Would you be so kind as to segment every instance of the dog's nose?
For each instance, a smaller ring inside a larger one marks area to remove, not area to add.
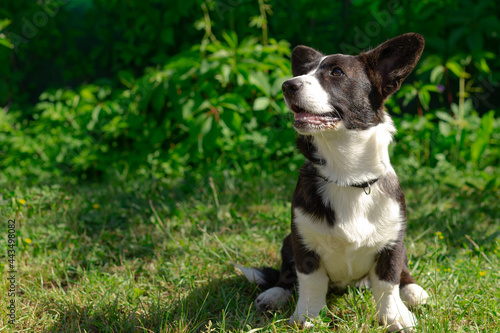
[[[291,97],[299,90],[300,90],[303,84],[300,81],[291,79],[286,81],[282,84],[282,89],[284,93],[287,97]]]

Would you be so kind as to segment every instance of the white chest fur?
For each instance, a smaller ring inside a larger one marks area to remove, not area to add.
[[[327,221],[319,221],[299,208],[295,208],[295,224],[305,246],[314,251],[318,254],[331,280],[336,284],[343,287],[358,280],[367,274],[373,265],[377,252],[389,245],[397,239],[402,223],[402,218],[399,204],[393,199],[388,197],[375,186],[370,195],[366,195],[361,188],[345,187],[330,183],[319,186],[324,203],[335,211],[335,223],[333,227],[328,225]]]

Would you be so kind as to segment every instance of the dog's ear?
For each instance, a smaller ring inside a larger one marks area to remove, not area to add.
[[[391,95],[399,89],[404,79],[409,75],[416,65],[423,51],[425,43],[423,36],[416,33],[407,33],[389,40],[372,50],[361,54],[369,69],[371,78],[377,88],[384,99]]]
[[[292,66],[292,72],[293,76],[297,76],[305,74],[312,70],[315,60],[320,59],[318,58],[324,57],[322,53],[311,48],[303,45],[299,45],[294,48],[292,52],[291,60]]]

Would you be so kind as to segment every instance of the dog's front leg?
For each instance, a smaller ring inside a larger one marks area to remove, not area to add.
[[[402,301],[400,297],[400,289],[399,285],[403,262],[404,244],[400,243],[391,248],[384,250],[380,254],[376,264],[370,272],[370,277],[373,294],[377,302],[377,307],[380,324],[389,325],[389,332],[399,331],[408,332],[416,325],[416,318],[408,309]]]
[[[318,268],[312,272],[304,273],[297,271],[298,281],[298,292],[299,296],[296,308],[290,319],[290,324],[298,323],[305,327],[309,327],[313,324],[307,321],[308,318],[313,319],[318,316],[321,310],[326,304],[326,296],[328,289],[328,285],[329,279],[326,270],[321,263]]]

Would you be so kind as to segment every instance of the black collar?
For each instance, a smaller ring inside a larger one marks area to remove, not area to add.
[[[363,188],[365,192],[367,195],[371,193],[371,185],[372,185],[380,179],[378,178],[376,178],[363,183],[359,183],[344,185],[339,185],[337,181],[333,181],[327,178],[320,175],[317,175],[321,178],[327,182],[334,183],[340,186],[350,187]],[[367,189],[368,187],[368,191]]]

